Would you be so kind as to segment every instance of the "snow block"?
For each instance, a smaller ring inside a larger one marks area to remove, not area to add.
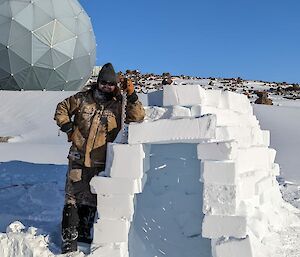
[[[129,256],[128,251],[128,246],[127,242],[125,243],[114,243],[98,245],[93,243],[91,246],[91,254],[88,256],[93,257],[100,257],[98,256],[105,257],[125,257]]]
[[[201,162],[201,181],[205,183],[215,184],[228,185],[234,185],[237,183],[238,173],[236,165],[236,163],[232,161],[205,161]]]
[[[247,226],[247,218],[242,216],[230,216],[210,215],[205,215],[202,226],[202,236],[206,238],[216,239],[222,237],[226,237],[245,238],[247,234],[248,231]]]
[[[109,176],[113,178],[126,178],[135,179],[143,177],[144,161],[143,160],[145,156],[144,149],[141,144],[133,145],[123,144],[109,143],[107,149],[107,153],[108,159],[106,163],[106,169],[105,173]]]
[[[240,256],[247,257],[265,257],[269,255],[265,255],[265,250],[263,249],[263,245],[257,240],[253,234],[250,235],[252,236],[247,236],[246,238],[242,239],[235,239],[233,238],[222,240],[218,242],[217,243],[215,247],[216,253],[216,257],[242,257]]]
[[[221,98],[222,90],[210,90],[206,89],[205,92],[204,99],[202,104],[204,105],[202,106],[206,106],[219,107],[221,100]]]
[[[152,121],[160,119],[177,119],[191,117],[191,112],[190,108],[185,107],[176,105],[176,106],[165,107],[151,106],[146,106],[144,107],[145,111],[145,116],[144,120],[147,121]]]
[[[134,200],[133,202],[134,196],[132,195],[127,195],[123,196],[117,195],[97,195],[97,209],[101,219],[103,218],[106,219],[125,219],[132,222],[132,218],[134,213]]]
[[[163,105],[166,106],[175,106],[173,105],[190,106],[202,103],[203,100],[205,95],[205,89],[203,88],[199,85],[165,85],[163,88]]]
[[[237,142],[233,140],[229,141],[220,142],[206,143],[202,143],[197,146],[198,159],[203,160],[232,160],[236,159],[238,146]]]
[[[215,129],[216,119],[214,115],[208,115],[200,118],[181,119],[175,120],[158,120],[153,122],[131,123],[129,126],[129,135],[128,140],[129,144],[152,143],[171,143],[175,141],[178,143],[198,142],[202,140],[207,139],[215,138]]]
[[[142,192],[141,191],[141,187],[142,183],[141,179],[135,179],[135,180],[123,178],[115,178],[96,176],[94,177],[93,177],[90,183],[91,187],[91,191],[94,193],[104,195],[131,195]]]
[[[203,193],[203,214],[220,215],[232,215],[236,214],[237,208],[240,200],[237,193],[237,187],[232,185],[226,185],[206,184],[205,182]]]
[[[272,164],[271,175],[274,176],[279,176],[280,174],[280,168],[279,164],[275,163]]]
[[[248,148],[240,149],[238,151],[238,155],[237,160],[236,160],[239,171],[241,173],[254,170],[270,170],[272,167],[273,160],[274,154],[274,150],[276,154],[276,150],[264,147],[252,147]]]
[[[93,243],[96,244],[114,243],[123,242],[128,242],[128,236],[130,225],[129,221],[123,220],[118,220],[106,219],[102,218],[104,219],[98,219],[96,223],[94,223],[94,230]]]
[[[216,139],[220,141],[225,141],[234,140],[238,142],[240,148],[245,148],[253,146],[263,146],[264,142],[263,143],[263,138],[262,131],[257,127],[243,127],[237,126],[231,127],[227,126],[221,127],[216,127]]]
[[[253,109],[246,95],[236,93],[228,91],[222,91],[222,93],[220,107],[223,108],[229,109],[243,114],[253,114]]]
[[[257,119],[254,115],[248,114],[243,114],[227,109],[220,109],[215,107],[209,106],[199,105],[195,105],[191,107],[191,116],[194,117],[198,117],[202,115],[209,114],[215,114],[217,118],[217,126],[234,126],[251,127],[255,127],[259,126],[259,123]]]

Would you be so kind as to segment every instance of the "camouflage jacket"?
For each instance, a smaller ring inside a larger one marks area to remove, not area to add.
[[[54,117],[59,127],[73,120],[74,127],[73,132],[69,135],[69,139],[72,143],[68,158],[86,167],[97,167],[103,165],[106,159],[106,150],[108,142],[113,142],[119,132],[121,125],[122,101],[114,97],[112,99],[99,104],[95,100],[93,94],[93,90],[89,90],[85,92],[80,92],[66,99],[58,104]],[[135,98],[131,99],[128,97],[126,112],[126,123],[142,121],[144,118],[145,113],[142,105],[134,93]]]

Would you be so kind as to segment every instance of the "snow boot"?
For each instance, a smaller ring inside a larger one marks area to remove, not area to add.
[[[62,224],[62,241],[61,250],[62,254],[73,252],[77,251],[78,228],[78,224],[79,220],[78,215],[78,211],[75,205],[68,204],[64,206]]]
[[[93,226],[96,212],[96,207],[84,205],[79,205],[78,208],[79,221],[78,230],[78,242],[87,243],[87,244],[91,244],[92,240],[91,230]]]

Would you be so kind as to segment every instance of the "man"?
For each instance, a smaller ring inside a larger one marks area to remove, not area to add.
[[[89,183],[93,176],[104,170],[105,166],[107,143],[114,141],[121,127],[122,99],[118,85],[118,80],[112,64],[106,63],[99,72],[97,83],[89,90],[84,92],[80,92],[66,99],[58,104],[54,118],[61,130],[68,134],[68,141],[72,142],[68,157],[69,161],[69,165],[66,182],[65,203],[63,211],[62,226],[62,253],[72,252],[77,250],[77,242],[91,243],[92,239],[90,231],[94,221],[96,210],[96,195],[91,193]],[[126,123],[133,121],[136,122],[144,120],[145,111],[136,94],[132,82],[128,79],[122,83],[122,88],[127,94],[126,117]]]

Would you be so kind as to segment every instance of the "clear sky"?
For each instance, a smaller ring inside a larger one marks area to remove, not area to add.
[[[300,82],[300,0],[170,0],[79,0],[92,20],[97,42],[97,64],[101,65],[107,62],[112,62],[117,70],[138,69],[143,73],[150,72],[158,74],[169,72],[173,75],[190,75],[204,77],[240,77],[248,79],[275,81]]]

